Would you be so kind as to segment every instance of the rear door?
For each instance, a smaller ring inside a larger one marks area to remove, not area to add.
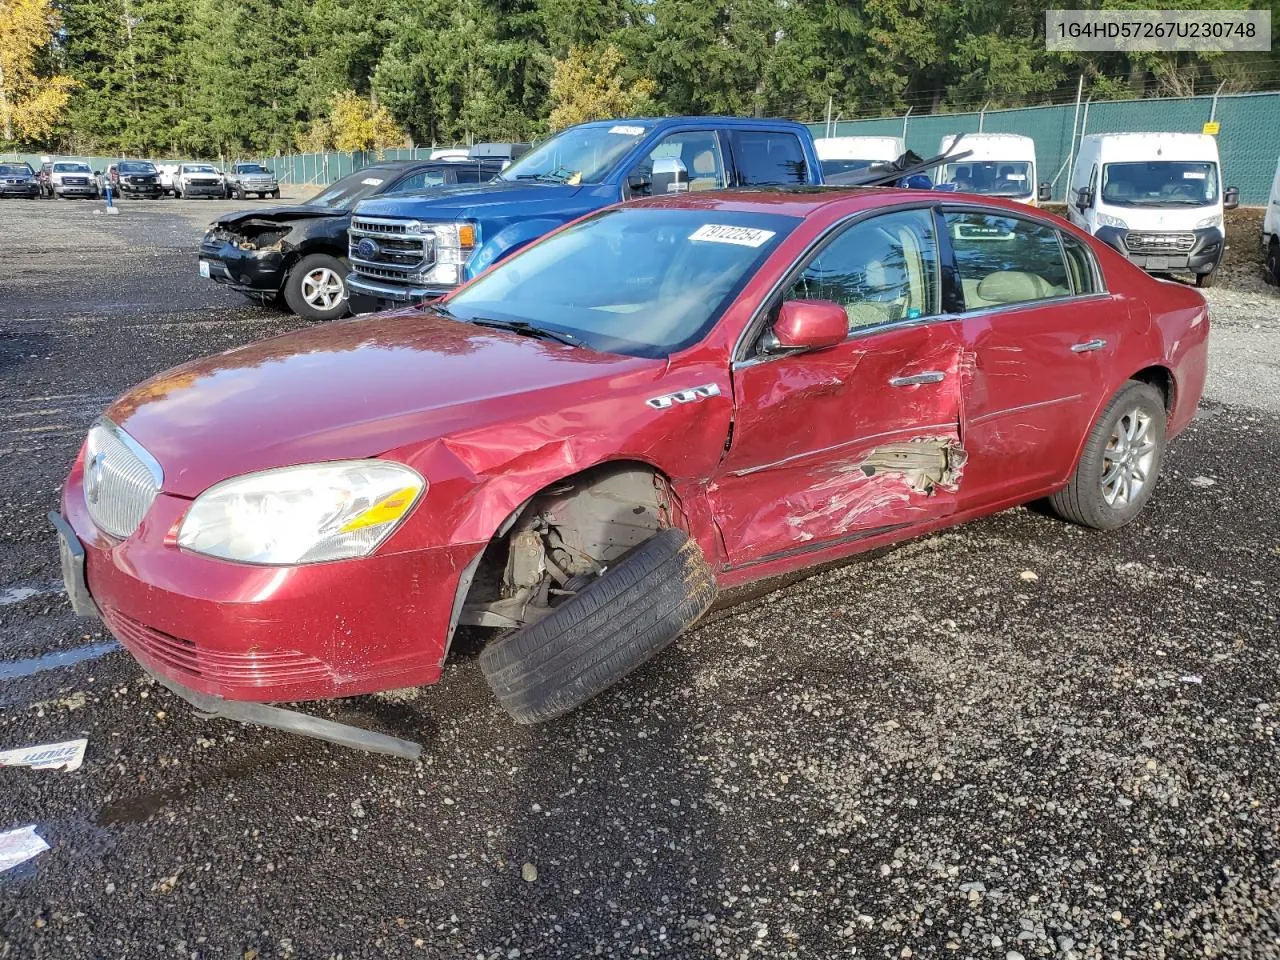
[[[827,350],[781,355],[767,351],[769,321],[733,371],[735,419],[731,444],[708,490],[731,568],[746,567],[841,545],[926,523],[954,512],[964,454],[960,444],[960,321],[942,316],[936,227],[929,208],[889,212],[851,223],[826,240],[795,272],[765,312],[772,319],[784,299],[825,299],[842,304],[849,318],[849,338]]]
[[[773,185],[801,185],[810,183],[813,178],[800,137],[791,131],[740,129],[731,127],[726,131],[733,162],[733,186],[739,187]]]
[[[1082,242],[1049,224],[1001,211],[946,209],[941,216],[963,299],[962,334],[968,359],[963,369],[967,434],[966,507],[997,502],[1039,492],[1066,478],[1105,386],[1121,332],[1128,321],[1128,308],[1105,293],[1095,261]]]

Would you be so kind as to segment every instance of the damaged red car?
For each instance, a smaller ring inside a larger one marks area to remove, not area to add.
[[[1130,522],[1151,496],[1168,441],[1192,420],[1206,375],[1208,309],[1196,290],[1152,278],[1059,218],[1012,202],[896,189],[684,194],[615,206],[562,228],[433,305],[306,329],[186,364],[122,395],[92,428],[66,482],[58,525],[66,582],[77,611],[98,615],[145,668],[204,710],[397,752],[396,743],[264,704],[362,694],[435,682],[460,624],[491,629],[478,661],[502,706],[523,723],[557,717],[613,684],[685,631],[724,589],[809,567],[1042,498],[1065,520],[1104,530]]]

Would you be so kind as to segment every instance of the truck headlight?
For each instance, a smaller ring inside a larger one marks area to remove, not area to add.
[[[1097,221],[1099,225],[1121,229],[1128,229],[1127,224],[1123,219],[1100,212],[1097,215]]]
[[[381,460],[355,460],[295,466],[241,476],[218,483],[200,495],[181,522],[177,539],[183,549],[226,560],[263,565],[294,565],[367,556],[394,531],[425,492],[428,484],[417,472],[404,465]]]
[[[1195,229],[1201,229],[1215,227],[1222,227],[1223,223],[1223,218],[1220,214],[1216,214],[1202,219],[1195,224]]]
[[[433,265],[418,275],[418,279],[425,283],[454,286],[461,282],[465,265],[475,249],[478,238],[475,224],[467,222],[422,224],[423,231],[434,234],[435,260]]]

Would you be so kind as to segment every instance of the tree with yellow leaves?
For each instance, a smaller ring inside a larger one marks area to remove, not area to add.
[[[0,141],[8,143],[36,141],[50,134],[65,108],[74,82],[71,77],[55,73],[47,69],[53,36],[61,24],[61,18],[50,0],[0,0]]]
[[[655,112],[656,83],[645,76],[628,83],[623,76],[625,57],[618,47],[610,43],[593,47],[572,46],[564,59],[554,60],[549,92],[553,108],[550,115],[550,127],[554,131],[582,122]]]
[[[332,149],[350,152],[376,150],[380,153],[384,148],[405,145],[409,137],[394,120],[388,110],[351,91],[344,91],[330,95],[328,116],[316,118],[307,129],[294,138],[298,148],[305,152],[321,152]]]

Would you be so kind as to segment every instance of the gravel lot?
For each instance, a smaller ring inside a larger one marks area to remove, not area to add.
[[[1115,534],[1088,533],[1026,508],[901,546],[722,611],[622,686],[562,722],[518,728],[497,709],[468,650],[453,659],[440,686],[404,696],[359,698],[315,709],[425,742],[417,765],[197,717],[151,682],[90,621],[73,619],[60,589],[55,545],[45,518],[89,420],[121,389],[180,361],[301,325],[198,279],[193,256],[205,223],[232,203],[189,201],[129,202],[118,218],[92,214],[97,203],[0,203],[0,748],[88,736],[87,761],[76,773],[0,771],[0,830],[35,822],[53,849],[0,878],[0,958],[715,957],[1280,957],[1280,643],[1280,508],[1271,493],[1280,437],[1280,295],[1243,268],[1212,289],[1213,369],[1202,416],[1174,446],[1153,502],[1137,523]]]

